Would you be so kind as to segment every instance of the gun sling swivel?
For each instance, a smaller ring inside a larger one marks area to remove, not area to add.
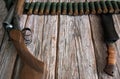
[[[19,28],[17,27],[21,26],[19,24],[19,19],[22,14],[33,15],[31,14],[40,15],[70,15],[75,16],[79,15],[96,14],[100,14],[102,20],[102,24],[104,32],[105,43],[107,44],[107,49],[108,55],[107,64],[104,70],[106,73],[112,76],[113,76],[115,66],[116,62],[116,54],[114,49],[114,45],[113,45],[119,38],[117,33],[115,30],[114,24],[113,21],[112,14],[119,14],[120,12],[120,1],[104,1],[86,2],[25,2],[25,0],[17,0],[17,4],[16,6],[12,6],[13,4],[15,5],[16,3],[16,1],[14,0],[5,0],[7,9],[8,9],[9,13],[6,18],[4,22],[3,21],[3,25],[5,29],[8,33],[8,34],[12,40],[13,43],[17,51],[21,58],[22,59],[23,59],[25,63],[35,70],[39,72],[44,72],[44,63],[41,61],[40,61],[32,55],[30,53],[25,45],[24,40],[24,39],[21,32]],[[23,34],[25,34],[24,30],[32,31],[29,29],[24,29],[22,30]],[[25,39],[28,40],[26,37]],[[13,21],[15,20],[16,22]],[[17,22],[17,26],[16,24]],[[25,36],[27,37],[27,35]]]

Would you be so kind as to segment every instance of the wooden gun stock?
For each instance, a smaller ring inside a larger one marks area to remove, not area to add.
[[[22,15],[23,11],[24,7],[23,9],[25,0],[18,0],[17,3],[16,7],[16,11],[19,16]]]
[[[32,68],[39,72],[43,73],[44,71],[44,63],[40,61],[36,58],[30,53],[25,45],[23,37],[21,31],[14,29],[12,30],[11,30],[9,34],[12,41],[17,51],[17,52],[23,61],[24,62],[30,66]]]
[[[107,53],[108,51],[108,57],[107,64],[104,70],[106,73],[112,76],[113,76],[115,68],[116,60],[116,55],[115,50],[113,44],[108,44],[107,50],[108,48]]]

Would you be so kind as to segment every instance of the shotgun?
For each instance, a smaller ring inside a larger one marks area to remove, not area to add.
[[[19,26],[20,15],[22,14],[22,8],[24,1],[25,0],[18,0],[14,1],[12,6],[10,8],[8,12],[8,14],[5,19],[3,23],[3,26],[7,32],[9,36],[11,41],[12,41],[14,46],[16,49],[18,54],[24,62],[25,63],[32,68],[38,72],[39,72],[43,73],[44,71],[44,63],[41,61],[40,61],[31,54],[27,48],[24,42],[23,36],[19,28],[20,24]]]

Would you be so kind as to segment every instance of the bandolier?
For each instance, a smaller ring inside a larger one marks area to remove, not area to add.
[[[67,15],[79,15],[94,14],[106,14],[111,13],[109,14],[119,13],[120,11],[120,2],[118,1],[97,1],[93,2],[25,2],[24,9],[24,14],[28,14],[29,15],[33,14],[38,15],[54,15],[58,14]]]

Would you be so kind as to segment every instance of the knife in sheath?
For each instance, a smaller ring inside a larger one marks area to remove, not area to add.
[[[116,54],[114,46],[114,44],[119,38],[119,37],[115,29],[113,20],[112,15],[113,14],[102,14],[101,17],[102,23],[104,34],[104,40],[107,45],[107,50],[108,54],[106,67],[105,67],[104,71],[111,76],[115,75],[114,74],[115,67],[116,61]]]

